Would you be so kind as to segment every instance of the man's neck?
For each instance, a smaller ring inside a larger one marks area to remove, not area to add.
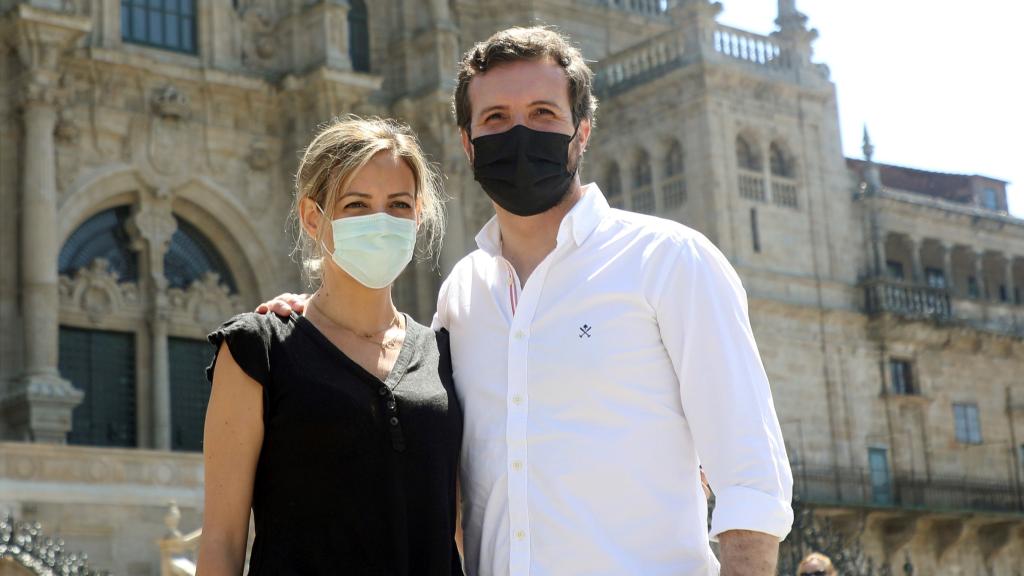
[[[501,237],[501,252],[515,270],[523,287],[527,283],[528,278],[549,253],[556,247],[558,230],[565,216],[583,196],[583,189],[577,178],[566,196],[557,206],[541,214],[527,217],[520,217],[496,207],[496,211]]]

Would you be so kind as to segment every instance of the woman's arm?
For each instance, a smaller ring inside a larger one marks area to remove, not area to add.
[[[205,482],[205,508],[197,571],[198,576],[240,576],[243,571],[256,466],[263,441],[262,386],[241,369],[231,354],[227,344],[223,343],[220,347],[214,371],[212,390],[205,423],[204,442]]]

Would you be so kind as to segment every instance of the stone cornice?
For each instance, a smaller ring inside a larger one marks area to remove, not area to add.
[[[864,200],[877,199],[885,203],[889,202],[900,205],[916,207],[935,211],[947,216],[951,215],[963,219],[965,223],[974,224],[980,222],[988,222],[1003,230],[1008,226],[1019,231],[1024,235],[1024,220],[1004,213],[997,213],[977,207],[932,197],[891,189],[883,189],[870,196],[858,195],[857,198]]]
[[[25,4],[20,4],[6,17],[10,19],[14,34],[14,42],[20,59],[25,67],[30,69],[41,68],[52,71],[58,70],[61,55],[81,37],[91,30],[92,24],[91,18],[36,8]]]

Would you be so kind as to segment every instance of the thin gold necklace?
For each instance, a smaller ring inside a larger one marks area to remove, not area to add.
[[[384,351],[396,348],[400,345],[405,335],[388,338],[383,338],[387,332],[396,327],[401,327],[401,315],[393,308],[394,316],[390,324],[384,329],[374,333],[365,333],[354,330],[335,321],[329,317],[317,303],[315,298],[310,302],[320,315],[333,325],[359,338],[377,345]]]

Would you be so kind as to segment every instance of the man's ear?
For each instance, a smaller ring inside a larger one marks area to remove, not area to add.
[[[579,138],[580,151],[581,155],[585,152],[588,144],[591,133],[592,124],[590,119],[585,118],[580,121],[577,137]]]
[[[472,165],[474,159],[473,154],[473,148],[469,133],[465,127],[459,127],[462,145],[468,161]]]

